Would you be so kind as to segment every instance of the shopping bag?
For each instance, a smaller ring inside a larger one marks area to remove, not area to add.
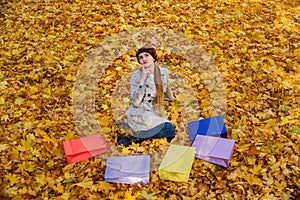
[[[143,155],[139,156],[129,156],[113,157],[109,157],[107,160],[105,173],[104,177],[106,182],[122,183],[129,184],[141,183],[142,184],[148,184],[149,182],[150,170],[150,155]]]
[[[223,138],[226,138],[227,136],[227,131],[226,127],[224,123],[224,120],[222,115],[217,115],[219,116],[214,116],[209,118],[205,118],[200,120],[193,121],[188,123],[188,129],[189,137],[190,141],[193,141],[196,135],[200,135],[215,136]]]
[[[93,157],[106,151],[106,145],[101,135],[97,135],[87,136],[84,137],[75,139],[68,141],[63,142],[64,149],[68,164],[79,162],[89,158]]]
[[[234,150],[234,145],[235,141],[231,139],[227,139],[223,138],[208,136],[196,135],[196,137],[193,143],[192,142],[192,146],[196,148],[196,156],[194,157],[204,160],[221,166],[228,167]]]
[[[195,148],[193,147],[171,144],[167,150],[167,151],[158,169],[160,179],[169,180],[180,182],[187,182],[189,177],[189,176],[195,156]]]

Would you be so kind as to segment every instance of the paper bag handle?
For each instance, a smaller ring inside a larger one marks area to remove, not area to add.
[[[109,171],[114,171],[128,173],[134,173],[132,171],[122,170],[122,164],[115,162],[109,162],[109,164],[116,165],[118,166],[118,169],[109,167]],[[146,170],[148,171],[140,172],[136,172],[139,173],[147,173],[150,171]]]
[[[119,163],[114,162],[110,162],[108,163],[112,165],[116,165],[120,168],[118,169],[114,168],[110,170],[113,171],[121,171],[122,167],[123,166]]]
[[[208,156],[208,155],[212,150],[215,146],[220,138],[211,136],[205,136],[202,144],[197,152],[197,154],[201,155],[202,156]]]

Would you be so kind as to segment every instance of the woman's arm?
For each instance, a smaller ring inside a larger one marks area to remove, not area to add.
[[[141,72],[137,72],[133,74],[131,80],[131,89],[130,87],[131,95],[132,105],[135,107],[139,107],[144,98],[146,90],[146,84],[140,85],[140,77],[139,73]]]
[[[173,101],[175,98],[172,91],[171,85],[169,79],[169,74],[168,69],[166,73],[167,78],[167,82],[166,85],[167,83],[165,95],[165,100],[169,101]]]

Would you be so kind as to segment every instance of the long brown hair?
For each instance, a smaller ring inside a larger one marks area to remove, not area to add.
[[[156,96],[153,102],[153,106],[157,113],[161,116],[165,115],[164,114],[163,105],[164,94],[163,87],[162,77],[161,72],[158,66],[156,64],[154,67],[154,80],[156,88]]]

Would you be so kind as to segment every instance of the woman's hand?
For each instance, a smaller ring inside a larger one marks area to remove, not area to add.
[[[150,73],[151,75],[152,71],[150,67],[146,68],[144,68],[142,74],[142,76],[140,81],[140,85],[144,85],[146,79],[149,75]]]

